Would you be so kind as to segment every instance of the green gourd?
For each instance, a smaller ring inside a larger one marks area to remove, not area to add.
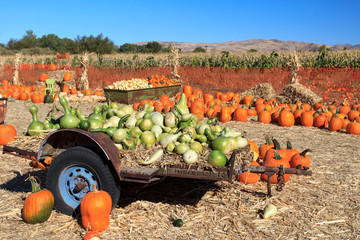
[[[100,104],[99,104],[95,106],[93,110],[93,113],[91,114],[90,115],[88,118],[90,121],[96,119],[102,121],[100,122],[104,122],[104,118],[102,114],[101,115],[102,108]]]
[[[60,119],[60,128],[64,129],[75,128],[79,125],[80,120],[75,115],[71,114],[71,113],[68,107],[68,103],[66,99],[60,93],[59,96],[59,101],[60,103],[63,107],[65,111],[65,113]]]
[[[44,131],[44,123],[38,120],[37,114],[38,110],[38,108],[36,105],[32,104],[29,109],[30,114],[31,113],[33,120],[28,127],[27,131],[28,135],[33,136],[40,134],[43,129]]]

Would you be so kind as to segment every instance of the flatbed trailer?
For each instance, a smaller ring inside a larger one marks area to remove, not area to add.
[[[120,197],[120,186],[124,186],[128,183],[138,183],[142,186],[148,186],[159,182],[168,177],[184,178],[214,181],[225,181],[232,182],[236,175],[245,171],[268,174],[268,195],[271,195],[271,185],[270,181],[274,174],[279,174],[278,178],[283,178],[283,174],[293,174],[310,176],[313,173],[307,169],[274,167],[250,166],[246,168],[234,168],[236,155],[240,153],[240,149],[234,150],[226,167],[218,167],[200,168],[196,165],[191,166],[184,164],[167,165],[162,167],[153,166],[135,167],[123,167],[122,161],[127,161],[121,157],[120,151],[109,137],[104,133],[99,132],[97,133],[86,131],[79,129],[60,129],[51,133],[45,138],[41,144],[38,152],[32,152],[5,145],[2,152],[33,160],[40,161],[50,157],[54,158],[49,167],[47,172],[46,183],[47,188],[54,194],[55,202],[55,208],[61,212],[68,215],[74,215],[79,211],[79,207],[81,200],[87,192],[92,191],[94,184],[97,188],[108,192],[112,198],[114,208]],[[277,190],[281,190],[283,186],[283,181],[278,184]]]

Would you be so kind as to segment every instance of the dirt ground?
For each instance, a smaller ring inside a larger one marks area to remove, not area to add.
[[[259,145],[264,142],[264,134],[268,133],[277,139],[284,148],[287,140],[291,141],[294,148],[300,151],[310,148],[311,170],[314,174],[308,177],[292,175],[282,192],[277,192],[273,186],[273,196],[269,198],[266,194],[266,185],[263,181],[253,185],[245,185],[235,181],[233,183],[221,182],[212,183],[203,181],[176,179],[168,179],[134,196],[122,194],[118,206],[111,212],[109,228],[101,234],[102,239],[360,239],[360,136],[350,135],[343,132],[331,132],[326,129],[309,128],[298,126],[286,128],[271,124],[264,124],[250,120],[245,123],[233,122],[225,124],[238,130],[247,132],[247,138]],[[0,154],[0,239],[82,239],[86,233],[79,221],[54,210],[49,220],[42,224],[31,225],[24,222],[20,216],[24,200],[31,190],[30,183],[24,181],[30,173],[44,180],[47,171],[31,168],[29,160],[5,154]],[[14,125],[19,135],[23,134],[31,121],[31,116],[28,110],[29,105],[19,101],[8,103],[5,123]],[[278,215],[269,219],[262,219],[259,213],[270,202],[278,207]],[[52,105],[36,104],[39,108],[38,117],[42,122]],[[170,214],[182,219],[185,223],[182,228],[174,227],[169,219]],[[79,107],[81,112],[89,115],[96,103],[82,103]]]

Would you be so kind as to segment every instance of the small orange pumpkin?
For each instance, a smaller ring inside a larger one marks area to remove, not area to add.
[[[246,172],[241,173],[243,174],[238,175],[238,176],[237,180],[245,184],[250,184],[257,183],[260,179],[260,175],[256,173]],[[259,162],[253,161],[249,164],[252,166],[260,166]]]
[[[43,72],[42,74],[41,72],[39,79],[41,82],[45,82],[49,77],[47,73]]]
[[[70,81],[72,77],[72,74],[70,72],[66,72],[64,75],[64,81]]]

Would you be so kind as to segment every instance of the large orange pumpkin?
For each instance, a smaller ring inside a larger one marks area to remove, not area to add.
[[[93,192],[89,192],[85,195],[80,204],[80,211],[82,219],[82,223],[84,228],[91,231],[97,231],[101,232],[106,230],[109,224],[109,217],[111,210],[112,204],[112,200],[110,195],[106,191],[98,190],[97,189],[96,185],[93,186]]]
[[[32,188],[32,193],[25,199],[23,208],[22,213],[24,221],[32,224],[45,222],[50,216],[54,205],[54,196],[49,190],[45,189],[41,190],[40,187],[33,176],[31,176],[27,179],[31,182]]]
[[[6,145],[10,142],[15,140],[16,135],[17,135],[15,127],[12,125],[9,124],[5,125],[0,125],[0,145]]]

